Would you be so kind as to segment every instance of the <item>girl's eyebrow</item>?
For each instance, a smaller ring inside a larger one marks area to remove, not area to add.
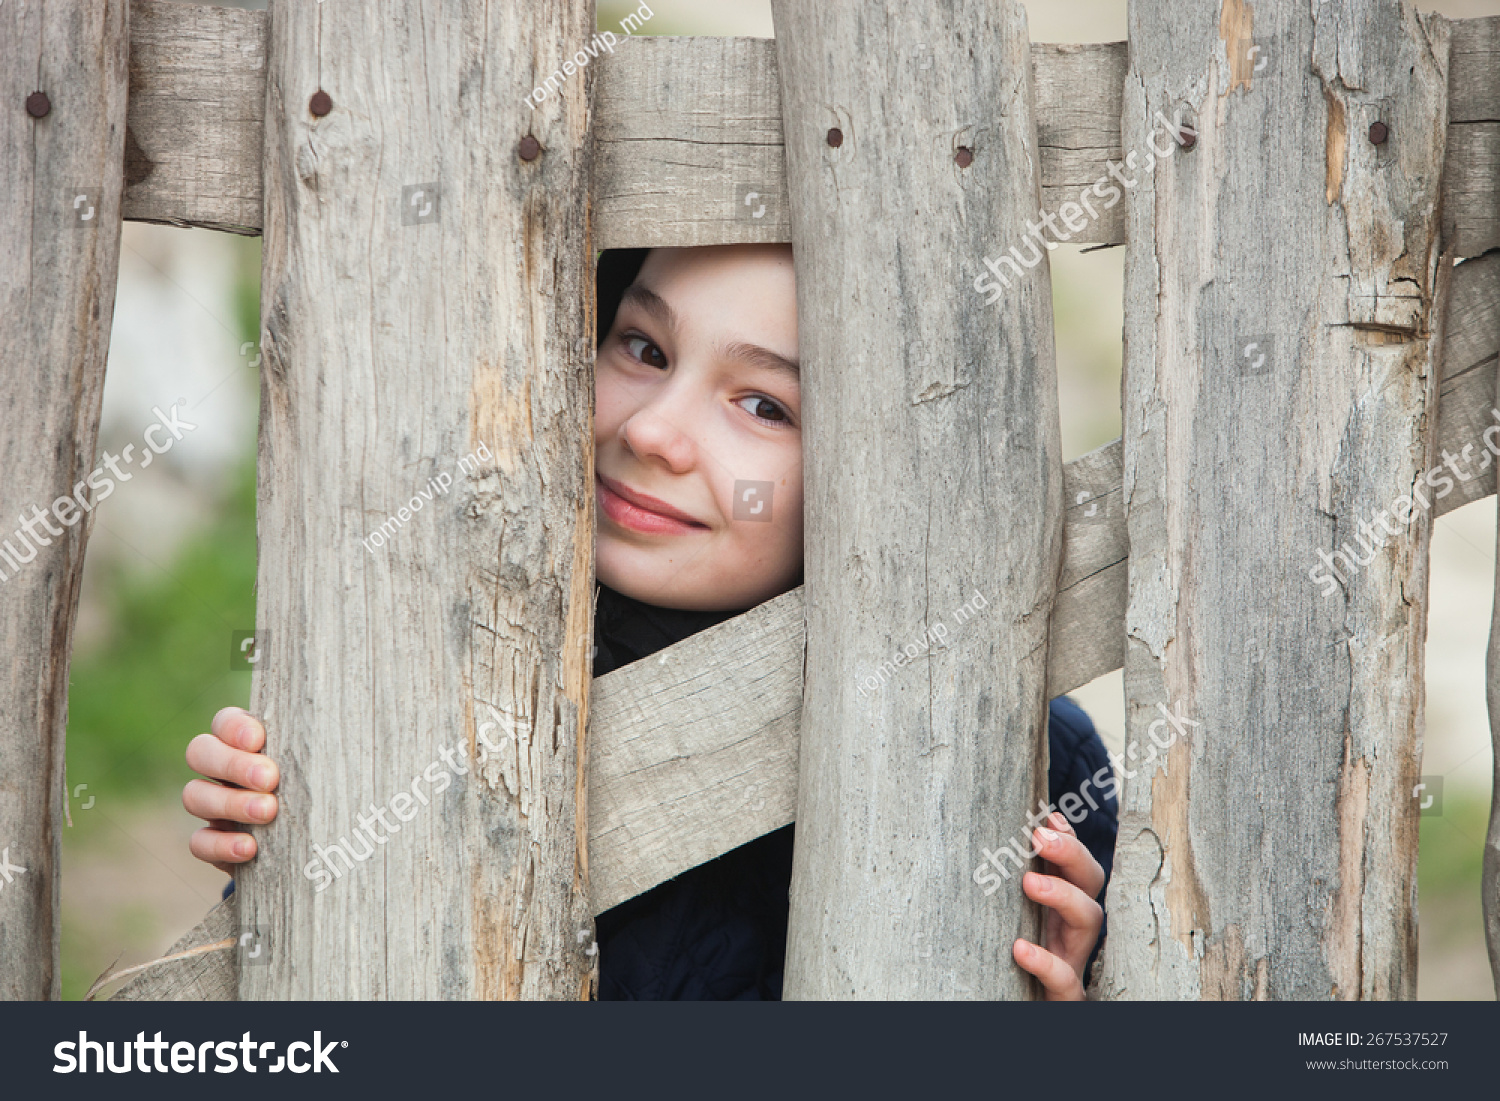
[[[789,375],[792,381],[800,384],[800,364],[764,347],[741,341],[736,341],[715,347],[714,352],[718,358],[735,360],[750,366]],[[670,304],[662,297],[642,284],[633,283],[623,292],[621,304],[632,304],[665,325],[674,336],[679,335],[678,319]]]
[[[716,346],[714,350],[717,357],[741,362],[750,366],[791,375],[792,382],[800,384],[800,365],[797,361],[789,359],[764,347],[736,340],[726,345]]]
[[[633,283],[623,292],[621,304],[633,304],[666,326],[674,336],[680,335],[676,314],[666,300],[642,284]]]

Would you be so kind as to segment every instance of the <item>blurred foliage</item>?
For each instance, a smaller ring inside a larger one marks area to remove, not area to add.
[[[182,785],[192,776],[183,755],[190,738],[206,730],[213,712],[229,704],[248,705],[251,673],[230,671],[231,631],[254,628],[255,620],[256,528],[256,458],[252,447],[234,473],[203,528],[187,538],[165,570],[144,573],[115,562],[97,577],[97,592],[108,626],[105,642],[75,653],[71,664],[66,752],[70,794],[84,783],[89,787],[70,802],[75,828],[69,840],[86,840],[100,822],[81,810],[90,797],[100,806],[165,799],[175,802]],[[231,238],[236,273],[229,309],[240,340],[259,340],[259,239]]]
[[[1423,895],[1453,892],[1471,892],[1478,898],[1485,837],[1487,833],[1490,801],[1486,796],[1451,790],[1445,793],[1442,814],[1420,818],[1419,890]]]
[[[253,628],[255,621],[255,473],[253,463],[246,463],[208,526],[187,540],[167,573],[143,575],[114,565],[97,587],[110,624],[108,639],[96,649],[75,654],[71,669],[67,742],[68,781],[72,790],[85,783],[89,789],[73,802],[75,827],[86,831],[92,823],[80,804],[91,797],[102,804],[173,797],[191,775],[182,756],[191,737],[205,730],[213,712],[228,704],[248,705],[250,673],[229,671],[232,630]]]

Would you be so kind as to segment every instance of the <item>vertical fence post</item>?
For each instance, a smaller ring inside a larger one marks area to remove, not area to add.
[[[9,405],[0,450],[0,622],[8,650],[0,677],[0,1000],[58,998],[60,827],[64,814],[64,754],[71,636],[77,612],[85,546],[97,492],[85,483],[93,469],[118,267],[128,66],[128,0],[59,0],[46,4],[0,5],[0,163],[5,164],[7,196],[0,217],[0,368]]]
[[[1447,117],[1448,23],[1389,0],[1254,3],[1132,1],[1123,130],[1128,178],[1124,427],[1126,517],[1130,542],[1124,795],[1100,994],[1115,997],[1178,999],[1376,999],[1415,994],[1417,812],[1430,521],[1438,351],[1448,258],[1439,254],[1438,199]]]
[[[1020,998],[1032,988],[1010,953],[1016,936],[1037,937],[1037,919],[1015,872],[987,893],[974,872],[1013,835],[1029,841],[1026,817],[1045,796],[1047,632],[1062,552],[1061,460],[1048,263],[1026,225],[1039,207],[1039,173],[1028,40],[1023,11],[1010,0],[956,0],[925,5],[878,7],[777,2],[774,6],[797,277],[805,423],[807,653],[786,986],[788,998]],[[987,256],[1013,246],[1030,255],[993,306],[973,286]]]
[[[531,91],[592,40],[595,18],[588,0],[444,4],[410,0],[279,0],[272,6],[267,84],[257,668],[252,709],[265,717],[269,753],[283,765],[281,814],[240,883],[242,939],[260,950],[239,960],[241,998],[577,998],[590,996],[597,957],[588,897],[583,766],[592,622],[592,264],[589,203],[591,66],[572,73],[533,109]]]

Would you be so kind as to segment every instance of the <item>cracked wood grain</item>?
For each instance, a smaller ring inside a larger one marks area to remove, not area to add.
[[[987,846],[1001,846],[1045,794],[1048,626],[1062,559],[1063,488],[1048,265],[1041,261],[993,308],[966,286],[949,295],[930,292],[958,256],[976,256],[1023,238],[1040,202],[1040,158],[1025,15],[1012,0],[953,0],[938,21],[915,8],[775,3],[797,291],[806,424],[805,665],[785,993],[788,998],[1027,998],[1033,985],[1010,957],[1014,938],[1038,936],[1036,908],[1018,890],[985,890],[973,877]],[[891,654],[940,625],[949,636],[910,669],[895,665]],[[909,64],[906,46],[924,40],[937,58],[966,58],[932,75]],[[836,148],[825,137],[836,126],[844,136]]]
[[[1128,200],[1123,483],[1129,547],[1129,597],[1124,619],[1127,759],[1107,943],[1096,991],[1103,998],[1224,999],[1381,999],[1414,997],[1417,811],[1410,796],[1420,765],[1430,510],[1425,508],[1328,593],[1308,575],[1321,550],[1363,537],[1431,468],[1448,257],[1442,255],[1437,212],[1447,116],[1449,22],[1392,1],[1253,6],[1234,0],[1130,5],[1132,61],[1125,92],[1125,146],[1142,147],[1159,112],[1193,119],[1198,143],[1160,160]],[[1237,42],[1277,42],[1275,63],[1246,82],[1233,60]],[[1180,735],[1165,736],[1160,707],[1184,718]],[[1374,120],[1389,122],[1390,141],[1377,146],[1366,135]],[[1307,99],[1304,72],[1314,73],[1321,93]],[[1270,360],[1244,354],[1253,342]]]
[[[82,485],[93,470],[118,268],[127,87],[128,8],[124,0],[55,0],[45,5],[0,5],[0,75],[6,107],[0,114],[0,161],[6,165],[7,194],[0,218],[0,354],[10,405],[7,430],[0,434],[0,536],[0,622],[9,652],[0,683],[0,1000],[59,998],[60,827],[65,813],[64,739],[67,722],[68,674],[87,540],[100,487]],[[38,90],[49,95],[51,110],[34,119],[23,105]],[[143,427],[153,414],[137,409]]]
[[[593,596],[591,399],[592,257],[587,198],[591,154],[585,72],[573,77],[585,96],[520,113],[513,108],[569,49],[592,35],[592,5],[564,0],[517,6],[470,0],[438,20],[421,0],[383,0],[377,5],[276,0],[267,48],[266,171],[257,628],[270,637],[251,695],[282,773],[280,817],[260,833],[260,858],[238,875],[239,923],[268,931],[270,962],[239,969],[241,998],[453,999],[587,999],[597,962],[588,893],[583,780]],[[372,550],[364,539],[408,503],[410,518]],[[314,118],[308,100],[320,88],[332,98],[332,112]],[[529,132],[545,151],[529,164],[516,151]],[[414,205],[410,188],[437,185],[434,207]],[[418,493],[445,472],[453,485],[424,503]],[[342,840],[360,862],[331,851]]]

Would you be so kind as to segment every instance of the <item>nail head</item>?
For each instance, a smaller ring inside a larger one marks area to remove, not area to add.
[[[328,93],[320,89],[313,94],[309,103],[309,108],[312,114],[317,117],[323,117],[329,114],[332,108],[332,100]]]
[[[533,136],[529,134],[522,138],[519,144],[518,151],[520,158],[526,162],[534,161],[539,155],[541,151],[540,142]]]
[[[843,135],[841,129],[837,128],[830,128],[827,133],[827,144],[833,148],[839,148],[843,142]]]
[[[1197,137],[1196,131],[1188,127],[1182,127],[1180,131],[1180,140],[1182,148],[1186,150],[1190,150],[1196,145]]]
[[[51,109],[50,100],[45,92],[38,91],[29,95],[25,102],[27,112],[31,117],[39,119],[49,114]]]
[[[1387,124],[1381,121],[1376,121],[1370,126],[1369,133],[1369,140],[1374,144],[1379,145],[1383,144],[1387,141],[1389,130]]]
[[[970,148],[961,146],[957,151],[955,157],[955,161],[960,168],[967,168],[973,163],[973,154]]]

